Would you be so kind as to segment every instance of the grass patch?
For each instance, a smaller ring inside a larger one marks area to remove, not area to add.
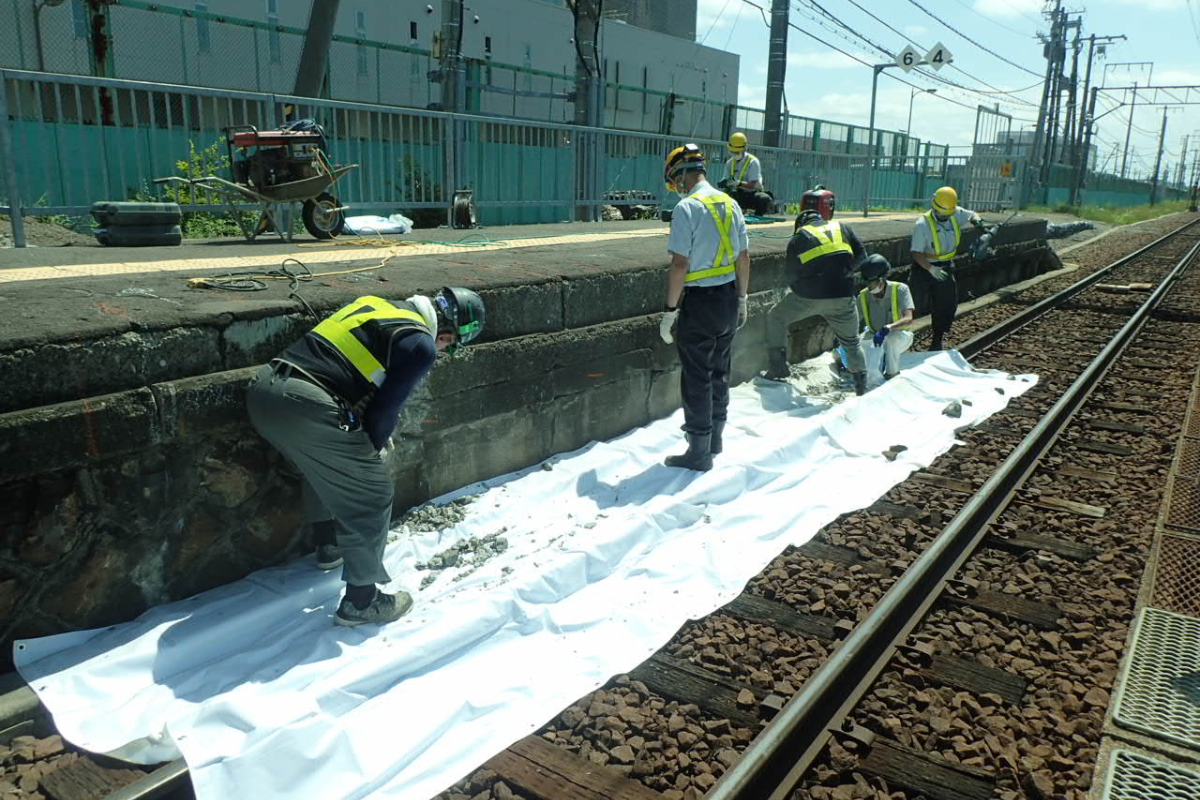
[[[1053,206],[1030,206],[1021,210],[1026,213],[1042,213],[1051,212],[1072,214],[1082,219],[1098,221],[1115,225],[1123,225],[1155,218],[1169,214],[1186,211],[1190,203],[1186,200],[1171,200],[1152,205],[1144,205],[1121,207],[1086,205],[1075,207],[1065,204],[1060,204]]]

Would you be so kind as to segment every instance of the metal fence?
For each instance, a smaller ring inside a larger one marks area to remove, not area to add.
[[[472,190],[482,224],[553,222],[597,216],[601,206],[642,203],[672,206],[677,199],[665,191],[661,173],[664,154],[682,142],[681,137],[399,108],[391,106],[98,78],[0,70],[0,140],[8,138],[14,156],[4,157],[5,207],[18,206],[28,215],[84,215],[97,200],[164,199],[153,179],[168,176],[197,177],[210,171],[226,175],[225,128],[239,124],[271,129],[288,119],[312,117],[325,127],[332,161],[361,165],[337,183],[337,198],[357,211],[449,210],[456,189]],[[866,181],[866,154],[756,147],[766,181],[782,210],[797,203],[805,190],[820,183],[836,191],[842,210],[860,208]],[[878,155],[871,179],[872,207],[905,208],[924,204],[935,188],[967,169],[971,159],[949,157],[928,146],[921,155]],[[172,196],[187,212],[216,211],[216,199],[197,189]],[[724,173],[724,141],[700,138],[699,143],[708,153],[719,154],[709,172],[715,182]],[[964,205],[973,201],[973,183],[961,182]]]
[[[189,8],[132,0],[104,5],[102,40],[96,37],[84,0],[69,0],[56,8],[27,0],[0,0],[0,17],[12,22],[0,27],[0,68],[146,81],[273,94],[291,93],[305,33],[304,29],[210,13],[202,1]],[[329,99],[426,109],[440,102],[437,58],[417,43],[429,38],[430,31],[413,21],[408,43],[378,41],[362,36],[333,35],[325,81]],[[605,79],[605,127],[698,139],[724,139],[735,129],[744,130],[753,144],[761,143],[763,111],[731,104],[729,97],[693,95],[635,85],[615,71]],[[574,120],[575,75],[496,60],[487,53],[483,58],[466,57],[466,112],[566,124]],[[865,128],[789,114],[784,148],[850,154],[867,151]],[[899,132],[877,131],[877,151],[889,155],[920,156],[924,144]],[[667,5],[657,3],[611,8],[613,19],[641,15],[663,23]]]

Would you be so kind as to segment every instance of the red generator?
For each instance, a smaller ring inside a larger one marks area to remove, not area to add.
[[[821,185],[819,185],[803,193],[800,205],[800,211],[815,210],[821,215],[822,219],[827,221],[833,218],[835,210],[835,194]]]

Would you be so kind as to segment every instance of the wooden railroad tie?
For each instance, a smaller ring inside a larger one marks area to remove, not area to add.
[[[485,763],[483,767],[494,772],[506,783],[539,800],[662,800],[662,795],[639,782],[549,743],[537,736],[528,736],[512,745]]]
[[[1080,439],[1075,442],[1073,446],[1077,449],[1104,454],[1123,456],[1131,456],[1134,452],[1132,449],[1124,445],[1105,442],[1089,439]]]
[[[872,743],[868,754],[861,764],[862,771],[883,778],[890,787],[899,787],[932,800],[991,800],[995,789],[995,776],[988,771],[949,761],[937,755],[918,750],[886,738],[876,738]]]
[[[1063,613],[1058,607],[1041,602],[996,592],[982,592],[970,595],[960,595],[944,592],[941,597],[947,602],[971,607],[1009,620],[1027,623],[1044,630],[1053,630],[1060,627],[1058,621]]]

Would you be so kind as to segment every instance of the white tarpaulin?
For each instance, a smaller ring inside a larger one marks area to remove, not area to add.
[[[729,601],[786,546],[802,544],[838,515],[862,508],[954,444],[954,428],[981,421],[1033,385],[1034,378],[973,371],[956,353],[909,353],[901,376],[862,397],[835,404],[791,385],[758,380],[734,389],[724,451],[708,474],[665,468],[663,454],[681,450],[681,414],[550,460],[547,464],[468,487],[439,501],[474,495],[463,521],[440,532],[399,531],[385,558],[395,583],[416,597],[415,611],[391,625],[344,628],[331,624],[342,586],[338,571],[319,572],[307,558],[186,600],[155,608],[128,624],[16,643],[15,658],[20,672],[52,712],[60,733],[78,746],[148,763],[184,756],[201,800],[381,797],[426,800],[615,675],[632,669],[662,646],[686,620],[704,616]],[[481,565],[451,568],[421,592],[417,565],[464,538],[500,533],[510,546]],[[963,401],[961,419],[941,413],[954,400]],[[908,448],[891,462],[880,453],[898,443]]]

